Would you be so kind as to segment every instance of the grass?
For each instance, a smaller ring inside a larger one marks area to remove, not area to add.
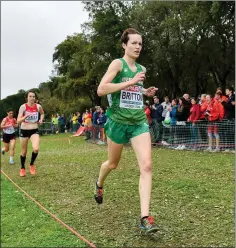
[[[44,212],[36,205],[32,202],[2,175],[1,178],[1,194],[2,198],[1,205],[1,247],[52,247],[61,246],[65,247],[77,245],[81,247],[85,247],[83,242],[65,229],[62,225],[55,221]]]
[[[140,210],[138,190],[139,173],[134,153],[131,147],[125,147],[118,169],[110,174],[106,181],[104,193],[104,203],[100,207],[95,204],[93,197],[94,184],[99,172],[101,162],[107,160],[106,146],[100,146],[87,143],[80,137],[72,138],[70,146],[67,139],[70,134],[62,134],[54,136],[42,136],[41,141],[41,148],[37,161],[37,174],[33,177],[29,174],[28,167],[26,178],[19,178],[20,163],[19,156],[19,146],[18,142],[15,160],[15,165],[8,165],[8,154],[2,158],[2,169],[27,192],[53,213],[97,246],[114,247],[187,247],[202,246],[207,247],[234,246],[234,154],[215,154],[186,151],[179,151],[154,148],[152,156],[153,160],[153,186],[151,204],[151,214],[162,227],[161,232],[156,235],[148,236],[142,235],[138,229]],[[17,239],[6,239],[10,236],[12,221],[10,216],[5,216],[11,203],[16,218],[23,219],[13,197],[8,197],[6,192],[2,194],[2,209],[2,225],[6,230],[0,235],[6,246],[16,246]],[[45,239],[48,246],[62,246],[81,247],[76,238],[65,240],[64,237],[73,237],[65,229],[62,240],[55,239],[50,237],[57,234],[55,227],[60,224],[48,225],[43,226],[52,235]],[[30,246],[42,246],[42,241],[32,244],[32,236],[25,234],[21,241],[20,247]],[[26,221],[13,231],[22,233],[28,226],[29,221]],[[25,200],[23,206],[34,210],[33,203]],[[34,217],[31,221],[32,225],[40,226],[40,221]],[[28,150],[27,165],[29,162],[31,149]],[[2,182],[9,186],[9,182]],[[22,200],[18,193],[18,200]]]

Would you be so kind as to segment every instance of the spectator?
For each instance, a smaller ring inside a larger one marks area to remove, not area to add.
[[[184,145],[189,137],[190,136],[189,129],[186,128],[186,122],[189,116],[189,110],[190,112],[189,106],[190,106],[185,99],[185,98],[181,97],[183,98],[179,98],[179,103],[177,108],[176,117],[177,122],[176,123],[177,127],[176,128],[176,134],[179,144],[177,148],[174,149],[178,150],[182,150],[186,149],[186,146]]]
[[[74,113],[73,113],[69,115],[69,128],[72,133],[73,131],[73,124],[72,119],[74,115]]]
[[[163,126],[163,131],[162,144],[166,146],[168,146],[171,144],[167,143],[171,141],[170,133],[171,135],[171,121],[170,112],[171,102],[170,104],[169,99],[167,95],[164,99],[166,100],[161,104],[163,107],[162,118],[163,116],[164,121],[162,122]]]
[[[97,140],[98,138],[99,129],[98,118],[99,120],[100,107],[96,107],[94,112],[92,116],[92,137],[93,141]]]
[[[60,115],[58,119],[59,131],[60,133],[64,133],[65,131],[66,119],[63,113],[61,116]]]
[[[170,112],[170,136],[168,140],[168,143],[173,144],[175,136],[176,130],[176,126],[175,128],[176,122],[176,116],[178,100],[177,99],[173,99],[171,103],[171,107],[168,107],[168,111]],[[166,145],[168,144],[163,144]]]
[[[51,119],[52,125],[52,133],[54,133],[58,132],[58,118],[54,115],[53,114]]]
[[[100,114],[97,122],[99,126],[100,135],[100,139],[98,143],[99,144],[103,145],[104,143],[105,145],[105,139],[104,126],[106,122],[107,118],[105,114],[105,109],[102,107],[100,107]]]
[[[83,124],[83,116],[79,111],[77,115],[78,116],[78,120],[79,126]]]
[[[72,127],[72,133],[75,133],[76,131],[77,123],[78,119],[76,114],[73,114],[72,119],[71,117]]]
[[[200,108],[201,106],[200,113],[199,123],[198,127],[199,125],[199,130],[201,138],[201,143],[204,144],[208,142],[207,126],[207,122],[208,122],[206,118],[205,119],[204,111],[202,111],[202,107],[204,109],[206,106],[207,105],[206,100],[206,94],[202,94],[199,102]]]
[[[183,96],[183,97],[185,100],[185,108],[186,106],[189,110],[190,112],[191,106],[191,100],[189,94],[185,93]]]
[[[171,120],[171,125],[176,125],[176,116],[178,105],[177,107],[178,101],[177,99],[173,99],[171,103],[171,107],[169,107],[170,114]]]
[[[220,118],[220,111],[219,102],[215,101],[212,97],[211,95],[207,95],[206,98],[206,105],[201,107],[201,109],[205,114],[206,119],[209,121],[208,128],[208,147],[205,151],[215,152],[219,152],[220,150],[219,145],[220,139],[218,127],[218,122]],[[212,146],[213,136],[212,134],[213,132],[216,140],[216,146],[215,150],[212,150]]]
[[[189,116],[190,110],[189,112],[188,105],[188,104],[186,100],[184,99],[186,98],[179,98],[179,103],[177,108],[176,117],[177,122],[186,122]]]
[[[201,94],[200,101],[199,100],[199,104],[201,107],[204,103],[205,105],[206,99],[206,94]]]
[[[233,87],[229,86],[230,87],[226,87],[226,94],[228,97],[228,98],[223,100],[222,98],[222,105],[224,106],[225,114],[225,118],[229,120],[234,120],[235,118],[235,94],[233,93],[234,91]]]
[[[149,106],[149,103],[145,102],[144,106],[144,110],[148,121],[149,126],[151,123],[151,110]]]
[[[92,115],[91,111],[89,112],[87,108],[86,110],[83,117],[84,118],[83,122],[84,120],[84,126],[89,127],[93,126],[92,125]]]
[[[147,101],[144,103],[148,104],[150,110],[152,113],[152,105],[149,100],[145,100]]]
[[[191,104],[192,106],[190,110],[190,115],[188,119],[188,120],[191,124],[190,131],[191,129],[191,145],[193,145],[193,146],[194,151],[197,147],[198,139],[198,129],[197,125],[198,121],[200,118],[201,111],[201,107],[198,103],[198,99],[196,98],[192,98],[191,100]]]
[[[214,98],[214,102],[215,100],[218,104],[219,110],[219,119],[220,121],[224,119],[224,115],[225,113],[224,108],[222,104],[222,101],[223,97],[221,92],[219,91],[217,92],[216,93]]]
[[[161,141],[162,131],[162,124],[163,116],[162,118],[163,107],[159,102],[159,98],[156,96],[153,97],[154,101],[154,104],[152,106],[152,110],[151,114],[152,120],[152,127],[155,138],[155,143],[157,143]]]
[[[162,116],[164,120],[168,111],[168,108],[171,107],[171,103],[169,102],[169,98],[167,95],[164,99],[164,101],[161,105],[163,106],[163,109]]]
[[[76,131],[79,129],[81,120],[81,116],[80,112],[76,112],[77,120],[76,127]]]
[[[85,129],[85,133],[86,137],[85,140],[89,140],[91,138],[91,134],[92,120],[92,113],[90,108],[90,113],[86,108],[86,111],[84,115],[84,126],[86,127]]]
[[[234,148],[235,140],[234,142],[235,136],[234,120],[235,116],[235,106],[236,105],[232,104],[235,100],[235,96],[233,93],[233,88],[231,87],[226,87],[226,92],[227,98],[223,98],[219,99],[223,107],[224,111],[224,119],[221,124],[219,130],[220,128],[220,134],[222,134],[222,142],[224,146],[225,150],[225,152],[229,152],[231,150],[230,149]]]
[[[221,87],[218,87],[216,91],[216,93],[221,93],[222,96],[221,97],[222,100],[226,102],[228,99],[228,97],[223,94],[223,91]],[[215,99],[215,98],[214,97],[214,99]]]

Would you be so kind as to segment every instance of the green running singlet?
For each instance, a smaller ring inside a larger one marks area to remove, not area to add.
[[[118,92],[113,93],[108,95],[108,99],[110,106],[107,111],[107,116],[113,121],[121,124],[130,125],[139,125],[145,123],[147,123],[147,119],[144,111],[142,90],[143,88],[143,82],[139,81],[136,85],[130,86]],[[123,58],[119,58],[122,62],[123,66],[121,72],[113,79],[112,83],[119,83],[128,81],[132,79],[138,73],[143,71],[141,64],[135,63],[137,68],[136,72],[131,71],[131,70],[126,62]]]

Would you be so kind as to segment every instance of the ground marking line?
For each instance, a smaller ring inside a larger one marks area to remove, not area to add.
[[[81,239],[83,241],[89,245],[90,247],[95,248],[97,247],[92,243],[86,239],[80,234],[77,232],[72,228],[66,224],[61,220],[49,211],[38,202],[32,197],[27,193],[18,185],[2,170],[1,169],[1,173],[10,181],[21,191],[30,199],[34,202],[42,209],[48,214],[60,223],[65,227],[71,232]]]

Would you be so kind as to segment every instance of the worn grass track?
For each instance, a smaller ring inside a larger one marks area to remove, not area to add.
[[[71,139],[70,146],[67,139],[70,134],[62,134],[58,135],[41,137],[41,149],[37,161],[37,174],[33,178],[27,169],[27,174],[25,178],[19,178],[20,161],[19,156],[19,140],[17,146],[15,161],[15,165],[8,164],[8,153],[2,157],[2,169],[27,192],[53,213],[96,245],[100,247],[128,246],[149,247],[210,246],[234,246],[234,154],[215,154],[185,151],[179,151],[153,148],[153,187],[151,205],[151,213],[157,222],[162,226],[162,230],[158,235],[148,236],[141,235],[138,228],[140,211],[138,189],[139,173],[135,156],[131,147],[125,147],[118,169],[109,175],[106,181],[104,193],[104,204],[99,208],[95,203],[93,197],[94,184],[98,174],[101,162],[107,159],[106,147],[87,143],[80,137]],[[23,247],[30,242],[30,236],[24,235],[25,243],[21,243]],[[68,246],[75,247],[80,245],[70,241]],[[27,156],[27,163],[29,163],[30,155]],[[49,226],[49,232],[55,232]],[[3,193],[2,200],[7,197]],[[28,154],[32,153],[30,148]]]

